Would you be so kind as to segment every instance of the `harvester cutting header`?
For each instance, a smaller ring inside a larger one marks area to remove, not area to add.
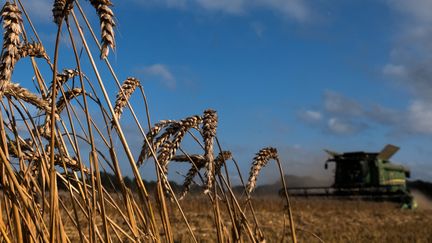
[[[394,164],[389,160],[400,148],[393,145],[387,145],[381,152],[377,153],[363,152],[364,151],[340,153],[325,150],[329,157],[325,163],[325,169],[328,169],[328,163],[335,163],[334,184],[330,187],[301,187],[289,188],[289,192],[293,195],[300,196],[326,196],[353,197],[377,199],[388,199],[410,204],[412,203],[412,197],[406,185],[406,179],[410,177],[410,173],[409,169],[401,165]]]

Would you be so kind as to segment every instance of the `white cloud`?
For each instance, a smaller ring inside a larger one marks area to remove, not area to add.
[[[257,5],[268,8],[274,11],[281,13],[286,16],[290,17],[300,22],[307,21],[310,17],[310,10],[308,6],[306,5],[306,1],[302,0],[257,0]]]
[[[186,7],[189,0],[145,0],[147,1],[139,0],[130,0],[130,1],[145,7],[161,6],[171,8],[178,8],[182,9]]]
[[[340,135],[354,134],[362,131],[366,129],[370,129],[378,126],[386,128],[390,135],[421,135],[428,136],[432,135],[432,101],[423,99],[415,99],[408,107],[395,109],[375,104],[375,105],[368,106],[354,100],[349,99],[333,91],[325,91],[324,100],[321,109],[315,110],[308,110],[300,112],[300,118],[305,121],[324,130],[333,134]]]
[[[324,107],[326,111],[334,114],[345,115],[360,115],[364,112],[362,106],[357,102],[338,93],[331,91],[326,91],[324,94]]]
[[[400,111],[390,108],[379,105],[376,104],[371,106],[366,109],[364,114],[366,119],[367,119],[375,123],[390,127],[402,122],[403,118]]]
[[[317,122],[321,121],[323,117],[321,113],[322,112],[311,110],[307,110],[303,112],[301,112],[300,117],[304,120],[310,122]]]
[[[307,1],[303,0],[150,0],[146,1],[136,0],[129,0],[144,6],[161,6],[170,8],[191,9],[202,9],[213,12],[220,12],[228,14],[239,15],[245,14],[251,11],[266,9],[279,14],[285,17],[301,22],[308,21],[311,17],[311,9]]]
[[[346,121],[344,121],[338,118],[329,118],[327,125],[328,125],[328,129],[333,133],[340,134],[352,134],[364,129],[365,128],[365,124],[357,124],[352,122]]]
[[[431,134],[432,134],[432,105],[419,100],[415,100],[411,105],[408,110],[408,115],[409,125],[412,131],[417,133],[426,134],[424,133]]]
[[[391,52],[389,56],[389,62],[383,68],[383,73],[393,78],[395,78],[411,91],[414,98],[410,105],[405,109],[399,111],[399,118],[395,128],[398,132],[428,135],[432,134],[432,95],[432,15],[429,10],[432,9],[432,1],[428,0],[387,0],[388,5],[398,16],[398,26],[395,30],[396,34]]]
[[[408,1],[404,0],[387,0],[388,4],[393,8],[409,16],[410,16],[416,20],[424,22],[432,22],[432,16],[430,12],[430,9],[432,9],[432,1],[428,0],[412,0]]]
[[[245,8],[245,1],[243,0],[196,0],[197,4],[199,5],[206,10],[221,11],[233,14],[236,14],[244,12]]]
[[[167,5],[167,6],[172,7],[184,7],[186,6],[186,2],[188,1],[184,0],[165,0],[165,1]]]
[[[431,100],[432,84],[432,72],[430,67],[432,66],[432,34],[432,15],[429,10],[432,9],[432,1],[428,0],[387,0],[388,5],[398,16],[398,24],[394,32],[397,33],[394,38],[394,44],[389,55],[389,61],[383,68],[383,73],[395,77],[399,78],[399,81],[406,85],[409,89],[416,97],[416,99],[422,99]]]
[[[162,64],[154,64],[154,65],[143,67],[139,72],[145,75],[150,78],[156,78],[164,85],[170,89],[175,89],[176,85],[176,80],[172,73],[167,66],[166,66]]]
[[[395,77],[402,78],[406,76],[407,75],[407,71],[405,66],[403,65],[397,65],[389,63],[385,65],[382,71],[383,71],[383,74]]]

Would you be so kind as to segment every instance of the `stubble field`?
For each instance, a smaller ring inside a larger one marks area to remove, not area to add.
[[[417,210],[403,210],[398,204],[385,202],[375,202],[344,200],[293,198],[294,218],[297,230],[297,235],[299,242],[321,242],[316,236],[325,242],[432,242],[432,211],[427,205],[421,204]],[[289,235],[284,233],[283,227],[288,222],[282,211],[284,203],[282,199],[275,197],[261,198],[254,199],[253,204],[262,229],[268,242],[289,242]],[[193,228],[197,233],[200,242],[215,242],[215,230],[213,225],[211,208],[203,198],[187,198],[182,204],[189,217]],[[182,242],[188,242],[186,229],[174,223],[177,241]]]
[[[425,202],[420,200],[420,207],[415,210],[401,209],[399,204],[387,202],[376,202],[353,200],[339,200],[316,198],[292,198],[292,205],[297,237],[299,242],[386,242],[432,242],[432,208]],[[263,230],[266,242],[291,242],[287,216],[283,212],[284,202],[281,198],[274,196],[267,197],[261,196],[252,200],[260,228]],[[198,242],[217,242],[213,215],[212,206],[204,196],[191,196],[182,199],[181,204]],[[178,210],[170,205],[170,219],[175,242],[193,242]],[[72,241],[80,239],[70,222],[65,222],[66,230]],[[226,235],[231,233],[231,223],[225,209],[221,208],[225,224]],[[108,217],[114,221],[121,222],[119,215],[114,212],[108,212]],[[158,217],[160,232],[163,232],[162,223]],[[249,242],[248,237],[243,233],[243,242]],[[250,211],[246,210],[247,218],[251,219]],[[123,238],[124,242],[129,242],[128,238]],[[83,215],[81,220],[86,220]]]

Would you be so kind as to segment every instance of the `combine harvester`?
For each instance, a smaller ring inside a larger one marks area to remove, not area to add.
[[[325,150],[330,157],[325,164],[325,169],[328,169],[328,163],[335,163],[335,177],[333,186],[329,187],[288,187],[289,195],[298,196],[315,197],[319,196],[343,198],[356,198],[374,200],[381,200],[396,201],[402,203],[404,207],[413,208],[416,204],[406,185],[406,179],[410,177],[410,171],[406,167],[392,163],[389,160],[400,148],[393,145],[387,145],[380,153],[356,152],[351,152],[341,153]]]

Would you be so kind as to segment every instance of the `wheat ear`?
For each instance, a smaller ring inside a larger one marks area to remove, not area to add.
[[[219,174],[221,169],[224,165],[225,161],[231,159],[232,157],[232,153],[229,151],[223,151],[218,154],[218,155],[215,159],[215,175]]]
[[[54,22],[58,25],[60,24],[62,20],[68,16],[73,7],[73,0],[54,0],[53,7],[52,11],[53,15]]]
[[[179,200],[182,200],[186,195],[189,192],[193,179],[201,168],[205,167],[207,161],[205,157],[201,155],[179,155],[173,157],[171,161],[185,162],[189,162],[193,163],[186,176],[183,185],[183,189],[179,196]],[[214,159],[215,165],[215,174],[219,173],[226,160],[232,158],[232,153],[229,151],[223,151]]]
[[[171,161],[182,162],[190,162],[196,164],[201,164],[205,165],[205,160],[204,156],[195,154],[191,154],[193,155],[179,155],[172,157]]]
[[[73,99],[83,94],[83,90],[80,88],[74,88],[74,89],[66,91],[63,96],[60,97],[56,104],[57,109],[55,114],[56,118],[59,118],[59,116],[66,106],[66,104],[72,100]],[[46,115],[44,124],[40,126],[37,128],[42,137],[49,139],[51,136],[51,117]],[[51,101],[50,95],[46,100],[46,102],[50,103]]]
[[[19,48],[19,58],[23,58],[28,56],[40,58],[44,58],[44,59],[48,60],[48,56],[43,45],[40,43],[34,42],[36,43],[28,43],[24,45]]]
[[[4,87],[4,93],[6,96],[13,97],[19,100],[22,100],[35,106],[49,113],[51,110],[50,103],[45,100],[41,98],[35,94],[17,84],[18,83],[7,83]]]
[[[165,142],[167,143],[162,144],[159,154],[157,158],[162,170],[160,174],[160,177],[162,181],[162,185],[164,189],[165,195],[170,198],[172,197],[170,190],[170,187],[168,177],[168,163],[171,157],[172,157],[170,151],[171,151],[172,143],[169,141]]]
[[[202,118],[199,116],[193,116],[182,120],[177,123],[172,124],[168,129],[177,130],[172,141],[167,141],[161,145],[157,159],[163,169],[163,173],[166,175],[163,178],[164,185],[167,196],[171,196],[169,191],[167,175],[168,171],[168,165],[169,161],[173,158],[179,146],[187,131],[192,128],[197,128],[202,121]]]
[[[146,136],[148,140],[152,145],[152,147],[155,152],[165,143],[173,136],[174,136],[172,149],[175,151],[165,151],[165,153],[169,153],[173,155],[168,156],[169,160],[173,157],[175,153],[178,148],[179,144],[187,131],[192,128],[197,128],[202,122],[202,118],[199,116],[194,116],[186,118],[180,121],[168,120],[163,120],[158,123],[148,132]],[[137,163],[139,166],[147,158],[151,156],[151,151],[146,142],[144,141]],[[163,133],[158,137],[156,137],[162,129],[165,129],[164,133]],[[158,152],[161,153],[161,151]]]
[[[156,138],[155,138],[152,147],[153,145],[153,150],[156,151],[161,147],[161,145],[168,141],[169,141],[170,138],[175,135],[176,131],[176,129],[171,128],[173,127],[167,127],[164,132]],[[148,148],[146,158],[151,157],[151,152]]]
[[[22,22],[21,12],[18,7],[14,3],[6,2],[1,11],[1,15],[3,22],[4,33],[3,38],[3,47],[0,66],[0,97],[3,93],[4,87],[10,81],[15,64],[18,59],[19,55],[19,47],[21,43],[20,36],[22,32],[21,26]]]
[[[170,120],[163,120],[155,124],[146,135],[146,137],[150,144],[154,144],[153,143],[154,138],[158,135],[160,131],[169,125],[175,122],[176,121]],[[137,160],[137,165],[140,166],[143,162],[144,160],[150,156],[151,156],[151,152],[146,141],[144,141],[143,145],[140,152],[139,156]]]
[[[112,2],[108,0],[90,0],[90,2],[96,10],[100,20],[101,36],[101,54],[100,56],[102,60],[107,57],[109,53],[109,48],[115,49],[114,29],[115,23],[114,19],[114,15],[110,7],[112,6]]]
[[[192,166],[189,170],[187,174],[183,183],[183,187],[182,191],[179,196],[179,200],[182,200],[187,194],[190,190],[191,184],[192,186],[193,179],[198,173],[199,169],[200,169],[205,166],[204,165],[200,167]]]
[[[63,85],[69,80],[79,75],[78,71],[77,70],[69,69],[65,69],[61,72],[63,73],[59,73],[56,75],[57,79],[57,87],[59,87]],[[53,85],[52,81],[49,86],[48,91],[49,92],[46,96],[48,100],[49,99],[51,98],[51,93]]]
[[[66,91],[64,95],[61,97],[59,99],[56,105],[57,109],[57,113],[60,114],[66,106],[67,102],[71,102],[69,101],[77,97],[83,93],[83,90],[80,88],[74,88],[74,89]]]
[[[115,103],[114,112],[114,117],[115,115],[117,119],[120,119],[120,117],[123,111],[124,107],[126,107],[128,101],[133,93],[140,84],[139,80],[135,78],[131,77],[129,77],[122,84],[120,92],[117,94]]]
[[[189,191],[194,178],[200,169],[204,167],[206,162],[206,160],[204,156],[200,155],[191,155],[187,156],[185,155],[182,155],[178,156],[174,156],[172,160],[176,161],[187,162],[185,161],[193,163],[187,174],[183,183],[183,188],[181,194],[180,192],[179,200],[182,200],[186,195]]]
[[[214,177],[214,155],[213,140],[216,135],[216,131],[218,122],[218,119],[216,111],[210,109],[204,111],[203,123],[202,128],[202,134],[204,139],[205,151],[204,157],[206,158],[206,175],[207,179],[206,188],[204,192],[207,193],[209,192],[213,185]]]
[[[8,149],[11,156],[16,158],[20,158],[27,161],[34,161],[38,164],[42,162],[43,161],[41,156],[33,150],[32,145],[31,143],[27,143],[21,142],[20,144],[20,148],[21,152],[19,155],[17,147],[18,148],[16,141],[9,141],[8,144]],[[55,154],[54,157],[55,161],[55,165],[63,166],[63,162],[66,167],[74,171],[79,171],[80,169],[80,165],[79,161],[75,158],[64,156],[59,155],[61,154]],[[84,167],[84,172],[87,173],[89,169],[85,168]],[[49,157],[49,152],[48,155]]]
[[[278,154],[276,149],[271,147],[267,147],[260,150],[256,155],[253,160],[253,161],[246,189],[248,193],[251,193],[256,186],[256,184],[257,178],[261,169],[266,166],[266,165],[270,159],[274,159],[274,160],[278,159]]]
[[[202,119],[201,117],[196,115],[196,116],[189,117],[180,121],[178,124],[173,124],[171,125],[173,130],[177,129],[177,131],[174,136],[174,138],[172,141],[172,145],[169,152],[170,153],[169,158],[170,161],[175,154],[177,150],[180,146],[180,144],[188,131],[193,128],[198,128],[201,123],[202,123]]]

